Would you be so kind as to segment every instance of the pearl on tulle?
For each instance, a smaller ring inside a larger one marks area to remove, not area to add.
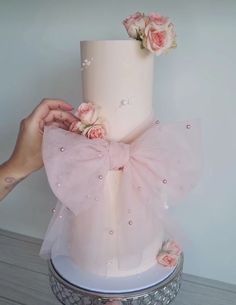
[[[56,209],[54,207],[52,210],[52,213],[55,213],[56,211]]]
[[[190,129],[191,127],[190,123],[189,125],[188,123],[186,126],[187,129]]]
[[[62,215],[59,215],[60,220],[62,217]]]
[[[99,158],[103,157],[103,155],[104,154],[100,153],[98,155]]]
[[[56,185],[58,187],[62,186],[60,185],[62,184],[58,182]]]
[[[60,150],[62,153],[63,151],[64,153],[65,149],[64,147],[60,147],[59,151]]]
[[[110,235],[113,235],[114,233],[113,229],[112,231],[111,229],[109,232]]]
[[[131,225],[133,224],[133,221],[131,220],[129,220],[128,224]]]
[[[167,183],[167,179],[163,179],[162,183],[163,181],[163,184],[165,184]]]
[[[103,175],[99,175],[98,177],[101,181],[103,179]]]
[[[169,207],[167,203],[165,201],[164,206],[165,209],[169,209]]]

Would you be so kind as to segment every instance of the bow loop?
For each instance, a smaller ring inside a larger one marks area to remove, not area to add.
[[[109,144],[109,154],[110,166],[110,170],[116,170],[121,168],[125,166],[129,160],[130,155],[129,151],[130,145],[124,143],[112,141]]]

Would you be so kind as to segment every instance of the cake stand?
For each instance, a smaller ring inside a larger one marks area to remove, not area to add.
[[[134,276],[119,278],[110,278],[89,276],[81,270],[70,261],[64,257],[59,257],[53,260],[48,260],[50,286],[57,299],[64,305],[89,305],[112,304],[108,302],[114,302],[114,304],[127,305],[163,305],[168,304],[173,301],[179,291],[181,284],[184,256],[181,254],[178,264],[172,268],[160,266],[156,266],[144,272]]]

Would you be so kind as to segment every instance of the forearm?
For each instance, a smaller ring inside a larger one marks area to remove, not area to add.
[[[0,201],[16,186],[19,182],[26,178],[27,175],[21,171],[15,166],[13,162],[9,161],[7,161],[0,165]]]

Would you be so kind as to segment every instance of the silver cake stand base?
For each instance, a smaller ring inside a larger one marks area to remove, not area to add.
[[[49,277],[51,289],[58,300],[65,305],[96,305],[105,304],[116,300],[115,304],[130,305],[163,305],[171,303],[174,300],[178,293],[181,285],[183,265],[184,258],[182,253],[178,264],[172,273],[164,280],[149,287],[141,290],[116,294],[92,291],[73,285],[62,278],[56,270],[51,260],[48,261],[49,269]]]

